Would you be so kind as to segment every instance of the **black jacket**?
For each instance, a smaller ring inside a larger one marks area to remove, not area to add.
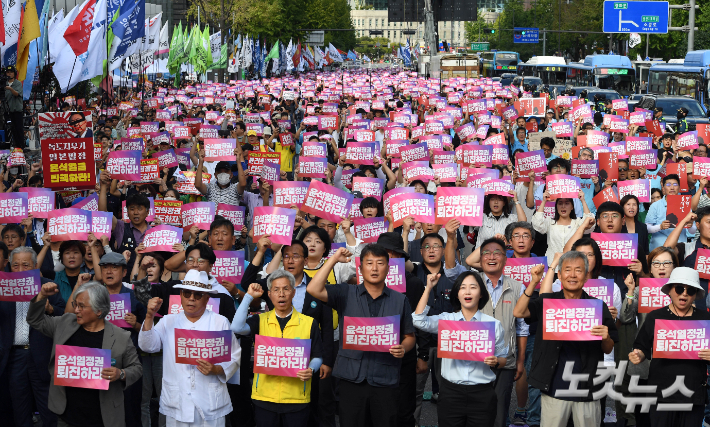
[[[335,362],[334,355],[334,341],[333,310],[321,301],[306,292],[302,312],[300,313],[311,317],[318,323],[321,333],[323,352],[323,364],[332,368]],[[262,270],[263,266],[250,263],[243,276],[241,285],[243,289],[247,289],[251,283],[258,283],[262,288],[264,293],[261,298],[265,301],[269,309],[273,309],[274,306],[268,296],[267,279],[258,279],[258,273]],[[311,279],[304,273],[307,285]]]

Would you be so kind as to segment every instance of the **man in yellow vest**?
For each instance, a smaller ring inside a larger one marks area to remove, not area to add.
[[[278,269],[267,278],[268,295],[274,306],[271,311],[247,318],[249,305],[253,299],[262,297],[263,291],[262,286],[256,283],[250,284],[248,291],[238,309],[231,327],[232,331],[242,336],[257,335],[270,337],[311,340],[310,361],[308,368],[299,371],[296,377],[290,377],[255,373],[252,388],[252,398],[255,408],[255,418],[257,427],[268,427],[282,425],[289,427],[305,427],[308,423],[310,413],[311,389],[311,380],[314,371],[318,371],[322,362],[322,346],[319,327],[312,317],[304,315],[295,310],[292,303],[295,295],[296,280],[290,272]]]

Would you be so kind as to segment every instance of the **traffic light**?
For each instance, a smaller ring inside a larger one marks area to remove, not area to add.
[[[484,28],[483,31],[486,34],[495,34],[495,29],[489,28]]]

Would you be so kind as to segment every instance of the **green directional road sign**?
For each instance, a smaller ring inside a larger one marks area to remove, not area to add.
[[[471,50],[478,51],[485,51],[489,50],[489,43],[487,42],[473,42],[475,43],[471,43]]]

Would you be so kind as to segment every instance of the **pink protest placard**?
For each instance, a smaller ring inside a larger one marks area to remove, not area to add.
[[[271,185],[280,179],[280,164],[271,162],[267,160],[263,163],[261,174],[261,179],[266,182],[267,182]]]
[[[111,350],[71,346],[65,345],[55,345],[55,354],[54,385],[103,390],[108,390],[110,381],[101,378],[101,373],[102,370],[111,366]]]
[[[552,175],[547,175],[546,180],[546,190],[549,192],[551,199],[568,198],[578,198],[581,186],[580,182],[580,178],[562,174],[556,174]]]
[[[642,150],[634,151],[629,152],[629,156],[630,168],[633,169],[648,168],[649,166],[653,168],[656,166],[658,157],[658,151],[654,149],[650,149],[646,150]]]
[[[438,320],[438,338],[437,357],[451,359],[465,360],[482,362],[486,357],[494,356],[495,344],[495,322],[477,321],[472,322],[466,321]]]
[[[515,156],[517,170],[521,176],[527,176],[531,171],[536,172],[543,172],[547,171],[547,164],[542,150],[539,150],[526,153],[517,153]]]
[[[241,283],[244,272],[245,265],[244,258],[244,250],[234,251],[216,251],[215,252],[216,260],[211,270],[211,274],[216,277],[220,283],[225,280],[237,284]]]
[[[676,142],[678,150],[682,151],[684,150],[695,149],[699,147],[698,140],[698,131],[690,131],[684,133],[678,137]]]
[[[613,306],[614,283],[613,279],[588,279],[584,284],[583,289],[588,295],[601,300],[609,307]]]
[[[591,238],[597,242],[602,253],[603,265],[614,266],[628,266],[633,260],[638,259],[638,235],[634,233],[591,233]]]
[[[528,285],[532,279],[531,270],[537,265],[543,264],[545,275],[548,270],[547,257],[513,258],[513,257],[507,259],[504,269],[504,273],[503,274],[518,281],[524,285]],[[539,287],[539,282],[537,287]]]
[[[693,178],[697,180],[706,177],[710,177],[710,158],[706,157],[701,157],[693,156]]]
[[[379,200],[381,200],[383,190],[385,182],[383,179],[376,178],[360,177],[354,177],[352,184],[352,192],[360,191],[364,197],[374,197]]]
[[[571,175],[578,175],[582,178],[590,178],[593,176],[598,176],[599,172],[599,164],[598,160],[571,160],[571,168],[572,166]]]
[[[590,106],[586,104],[582,104],[573,108],[570,113],[569,116],[572,120],[576,122],[580,119],[593,116]]]
[[[572,122],[558,122],[550,124],[551,129],[555,133],[555,137],[559,138],[566,137],[573,137],[573,126]]]
[[[72,207],[77,209],[81,209],[94,212],[98,211],[98,195],[99,194],[95,193],[72,205]]]
[[[456,182],[458,175],[458,168],[456,163],[445,163],[443,164],[433,164],[432,166],[434,173],[435,178],[439,178],[439,182]]]
[[[181,303],[181,295],[170,295],[169,300],[168,314],[177,314],[183,312],[184,310]],[[219,298],[209,298],[206,309],[215,313],[219,313],[219,308],[220,302]]]
[[[28,194],[20,192],[13,192],[9,193],[0,193],[0,224],[20,223],[24,219],[28,217]]]
[[[220,125],[204,125],[203,123],[200,127],[198,134],[198,138],[201,138],[206,141],[208,139],[218,139],[219,135]]]
[[[412,187],[401,187],[399,188],[395,188],[385,193],[383,201],[384,212],[386,213],[390,212],[390,201],[396,196],[401,194],[414,193],[415,189]]]
[[[390,202],[390,207],[395,228],[401,225],[406,217],[412,216],[417,221],[425,223],[434,223],[435,218],[434,201],[434,197],[430,195],[426,195],[418,193],[401,194],[393,198]]]
[[[482,224],[484,197],[484,190],[480,188],[452,187],[439,187],[435,199],[435,220],[430,222],[443,225],[452,219],[458,219],[463,225],[476,226],[481,226]]]
[[[513,197],[513,194],[509,193],[514,190],[513,183],[508,179],[492,179],[484,182],[482,186],[484,190],[486,195],[499,195],[505,197]]]
[[[289,208],[294,205],[299,208],[300,208],[305,199],[310,183],[302,181],[293,182],[289,181],[280,181],[273,184],[273,198],[274,206]],[[303,158],[300,158],[299,162],[303,162]]]
[[[193,202],[193,203],[182,204],[181,215],[183,228],[187,233],[191,227],[196,226],[201,230],[209,230],[211,224],[214,220],[215,214],[215,204],[212,202]]]
[[[230,330],[218,331],[202,331],[182,329],[174,329],[175,337],[175,362],[181,364],[197,365],[197,359],[205,360],[213,364],[231,361],[232,332]]]
[[[609,131],[612,132],[628,133],[629,131],[628,126],[629,128],[629,120],[621,118],[611,118],[609,125]]]
[[[310,361],[310,357],[311,339],[293,339],[274,337],[269,337],[257,334],[255,335],[254,358],[254,365],[253,372],[257,374],[264,374],[277,376],[296,377],[299,371],[307,369]]]
[[[236,155],[234,155],[234,151],[236,148],[236,139],[204,139],[205,161],[237,161]]]
[[[27,194],[28,204],[28,213],[32,215],[35,218],[46,219],[50,211],[54,210],[55,206],[55,194],[52,190],[44,188],[22,187],[19,191]]]
[[[170,168],[177,167],[179,163],[176,155],[174,149],[170,149],[162,151],[155,153],[151,157],[159,159],[159,166],[161,169],[165,167]]]
[[[492,167],[493,158],[493,147],[490,145],[486,145],[478,146],[474,145],[468,147],[466,151],[470,154],[468,159],[471,165],[479,166],[482,165],[486,167]]]
[[[669,359],[700,360],[698,354],[700,350],[704,350],[710,348],[710,320],[674,320],[656,319],[655,326],[652,358]]]
[[[427,182],[433,180],[433,170],[429,166],[429,161],[418,161],[416,162],[411,162],[405,163],[401,165],[403,175],[405,179],[409,182],[416,180],[421,180]]]
[[[426,151],[428,152],[433,149],[443,149],[443,139],[441,138],[446,135],[426,135],[419,138],[420,143],[424,143],[426,147]]]
[[[344,191],[319,181],[311,181],[304,201],[301,207],[302,211],[324,218],[335,223],[339,223],[348,216],[353,200],[354,196]]]
[[[355,237],[366,243],[375,243],[380,235],[388,231],[389,222],[383,217],[376,217],[372,218],[358,218],[354,219]]]
[[[617,182],[620,199],[630,194],[636,196],[639,200],[639,202],[646,203],[650,202],[650,192],[651,188],[649,179],[638,179],[634,180],[621,181]]]
[[[110,212],[94,211],[91,216],[92,221],[91,232],[93,232],[97,239],[100,239],[105,236],[110,238],[112,229],[113,214],[114,213]]]
[[[0,301],[21,302],[27,302],[32,300],[35,296],[39,294],[41,287],[41,282],[39,269],[20,272],[0,272]]]
[[[299,157],[298,166],[299,164],[299,169],[298,173],[299,177],[322,178],[323,180],[326,176],[327,164],[327,159],[324,157]]]
[[[543,335],[543,340],[576,341],[582,341],[601,340],[602,336],[594,336],[589,332],[593,326],[597,326],[602,324],[603,311],[603,304],[601,300],[595,299],[557,299],[545,298],[543,301],[543,320],[544,324]]]
[[[669,296],[661,292],[662,287],[668,282],[669,278],[639,278],[638,313],[648,313],[659,308],[668,306],[671,302],[671,300]]]
[[[652,138],[648,137],[627,137],[625,141],[626,143],[626,152],[629,153],[633,151],[648,150],[652,149]]]
[[[222,216],[230,221],[234,225],[235,231],[235,235],[241,234],[241,231],[245,224],[245,213],[246,207],[242,206],[238,206],[222,203],[218,203],[216,211],[216,215]]]
[[[509,156],[508,147],[502,144],[496,144],[488,146],[493,148],[492,157],[492,163],[495,165],[507,165],[510,160]]]
[[[143,243],[145,247],[144,252],[160,251],[175,252],[179,252],[173,248],[173,245],[181,242],[183,231],[177,227],[163,224],[153,227],[146,232]]]
[[[623,99],[613,99],[612,102],[612,110],[617,111],[624,111],[628,110],[628,102],[627,100],[622,98]]]
[[[292,241],[296,214],[296,210],[276,207],[262,207],[254,208],[253,225],[253,239],[257,241],[264,235],[268,234],[272,242],[277,244],[290,245]]]
[[[375,142],[348,142],[346,149],[346,163],[356,164],[373,165],[373,159],[376,152]]]
[[[390,347],[400,344],[400,315],[383,317],[356,317],[344,316],[343,323],[343,348],[362,351],[387,352],[388,354]]]
[[[51,211],[48,216],[48,232],[51,233],[51,240],[54,241],[80,240],[85,241],[88,239],[88,234],[91,230],[92,221],[90,211],[74,208],[68,208]]]
[[[467,123],[455,129],[461,141],[466,141],[472,139],[476,137],[476,131],[472,123]]]
[[[131,328],[131,325],[125,321],[125,315],[131,312],[131,304],[130,295],[126,293],[121,294],[110,294],[110,311],[104,319],[117,326],[123,328]]]
[[[129,151],[116,151],[110,152],[106,164],[106,171],[110,174],[113,179],[132,181],[137,181],[141,180],[140,167],[140,162],[142,155],[141,151],[135,150]]]
[[[326,145],[323,143],[315,141],[308,141],[303,143],[302,147],[302,151],[301,155],[304,157],[323,157],[323,158],[327,157],[327,152]]]
[[[403,163],[426,160],[428,161],[429,153],[427,147],[427,143],[421,143],[400,147],[399,153]]]
[[[710,279],[710,249],[698,248],[697,252],[695,268],[698,272],[700,277],[706,279]]]

